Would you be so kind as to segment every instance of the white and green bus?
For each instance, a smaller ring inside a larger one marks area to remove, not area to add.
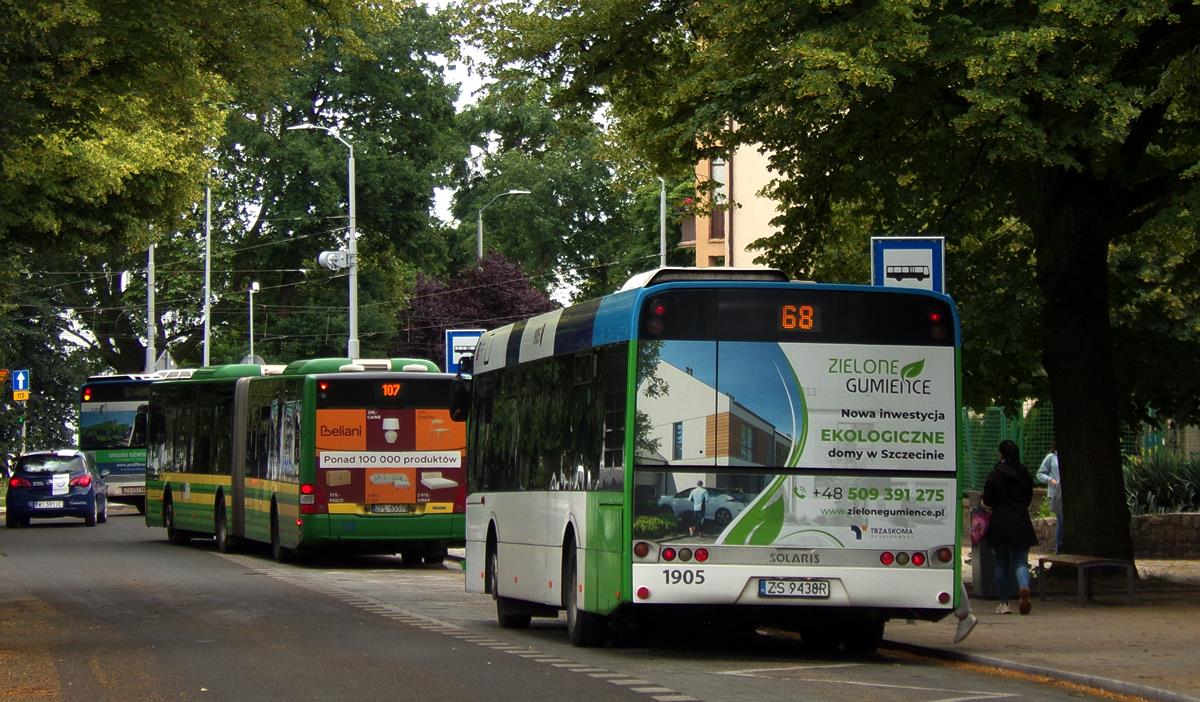
[[[570,640],[579,645],[602,644],[613,630],[663,617],[793,629],[814,645],[869,652],[879,645],[887,619],[939,620],[954,609],[960,596],[958,467],[959,331],[956,307],[947,296],[917,290],[794,282],[778,271],[722,269],[662,269],[637,276],[614,294],[486,332],[474,355],[468,448],[466,589],[494,596],[501,627],[527,627],[532,616],[566,616]]]

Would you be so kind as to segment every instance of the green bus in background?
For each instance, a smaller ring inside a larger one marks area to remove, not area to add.
[[[939,620],[953,610],[962,594],[958,509],[960,336],[956,308],[945,295],[907,289],[794,282],[776,270],[662,269],[637,276],[616,293],[487,332],[480,338],[472,364],[465,570],[467,591],[492,594],[501,627],[528,627],[531,617],[566,615],[569,637],[576,645],[593,645],[656,620],[682,619],[732,627],[768,626],[796,630],[811,645],[862,652],[877,648],[889,618]]]
[[[145,509],[146,409],[151,383],[157,380],[188,377],[192,370],[181,369],[142,374],[92,375],[80,391],[79,448],[90,455],[99,472],[107,471],[108,497],[109,501],[134,505],[144,514]]]
[[[283,561],[295,552],[323,549],[345,552],[400,553],[406,563],[441,563],[449,547],[463,543],[465,425],[450,413],[455,378],[426,360],[329,358],[297,361],[287,365],[237,364],[198,369],[188,379],[154,382],[149,389],[146,525],[166,528],[169,542],[181,545],[194,537],[213,537],[222,553],[238,542],[270,543],[273,558]]]

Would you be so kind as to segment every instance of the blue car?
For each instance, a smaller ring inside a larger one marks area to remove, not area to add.
[[[32,518],[81,517],[89,527],[107,521],[107,486],[91,460],[81,450],[66,450],[29,452],[20,456],[10,477],[5,501],[6,511],[6,527],[11,528],[28,526]]]

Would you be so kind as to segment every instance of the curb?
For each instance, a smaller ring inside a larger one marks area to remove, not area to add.
[[[1027,674],[1045,676],[1053,679],[1087,686],[1112,693],[1136,696],[1159,702],[1200,702],[1200,698],[1193,697],[1179,693],[1129,682],[1031,664],[1021,663],[1009,660],[918,645],[884,640],[881,647],[944,660],[964,662],[1010,670]]]

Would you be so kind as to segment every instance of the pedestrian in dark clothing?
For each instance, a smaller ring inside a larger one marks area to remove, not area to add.
[[[1031,608],[1028,557],[1030,547],[1038,542],[1029,514],[1029,509],[1033,493],[1033,480],[1029,471],[1020,461],[1018,448],[1013,441],[1005,440],[999,444],[1000,459],[987,478],[982,498],[984,504],[993,510],[985,537],[987,545],[993,550],[995,557],[995,581],[1001,601],[996,613],[1010,614],[1007,585],[1010,574],[1014,573],[1019,587],[1019,610],[1022,615],[1029,614]]]

